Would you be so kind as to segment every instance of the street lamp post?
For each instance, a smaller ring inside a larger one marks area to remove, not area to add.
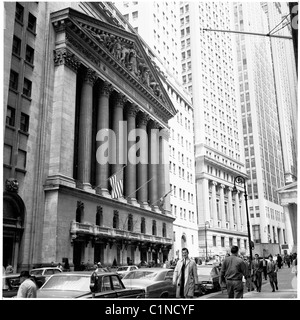
[[[208,221],[206,221],[205,224],[205,245],[206,249],[205,264],[206,264],[208,260],[207,244],[207,227],[210,227],[210,225]]]
[[[237,192],[236,183],[241,184],[243,184],[244,188],[244,194],[246,210],[247,223],[248,237],[249,247],[250,259],[250,263],[252,263],[252,245],[250,228],[249,217],[247,199],[248,197],[246,189],[246,181],[244,177],[240,176],[236,176],[234,180],[234,186],[233,191],[236,192]]]

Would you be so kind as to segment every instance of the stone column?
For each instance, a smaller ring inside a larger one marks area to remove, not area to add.
[[[220,205],[221,221],[221,226],[222,228],[226,228],[226,221],[225,210],[224,195],[224,191],[225,185],[221,184],[220,187]]]
[[[79,59],[65,48],[61,49],[55,50],[54,55],[54,62],[55,66],[54,73],[54,89],[55,95],[53,101],[53,105],[51,129],[51,137],[49,161],[49,175],[47,179],[50,185],[52,180],[59,180],[61,185],[62,184],[73,187],[75,187],[75,182],[73,178],[74,156],[75,119],[76,91],[76,85],[77,71],[80,65]]]
[[[123,111],[124,105],[127,99],[123,94],[118,93],[114,98],[114,105],[113,120],[112,129],[115,136],[116,137],[115,144],[110,144],[115,157],[115,164],[112,165],[111,175],[117,174],[118,178],[123,180],[123,190],[124,188],[124,166],[126,162],[125,150],[127,154],[127,129],[124,125],[125,123],[123,120]]]
[[[236,217],[237,231],[241,231],[241,223],[240,214],[239,201],[239,197],[240,191],[238,190],[235,195],[235,201],[236,213]]]
[[[148,138],[149,144],[149,164],[148,166],[149,178],[153,179],[149,183],[149,195],[150,205],[153,205],[154,210],[159,212],[159,206],[160,202],[159,199],[165,195],[163,194],[158,194],[158,177],[159,155],[159,125],[153,121],[150,123],[149,130]]]
[[[91,168],[92,146],[92,128],[93,116],[92,112],[93,104],[93,86],[97,78],[95,72],[91,69],[87,69],[81,90],[80,112],[79,121],[79,131],[78,154],[78,179],[83,185],[83,189],[90,191],[92,191],[90,182],[91,174]]]
[[[139,142],[140,160],[138,164],[138,168],[137,172],[138,176],[138,199],[140,203],[141,207],[149,209],[148,198],[148,182],[147,184],[148,178],[148,150],[147,127],[147,123],[150,118],[147,114],[143,113],[139,118],[139,128],[140,138]]]
[[[216,199],[216,190],[217,182],[213,181],[212,182],[212,205],[211,205],[213,221],[213,225],[214,227],[218,227],[218,218],[217,214]]]
[[[100,84],[99,89],[98,107],[97,122],[96,150],[101,150],[97,148],[107,146],[109,149],[109,97],[113,89],[111,84],[105,81]],[[102,149],[102,152],[96,153],[96,190],[97,193],[107,197],[110,196],[108,191],[109,183],[108,179],[109,177],[109,159],[104,158]],[[106,140],[99,141],[100,139],[105,137]]]
[[[228,189],[228,205],[229,221],[229,225],[231,230],[234,230],[234,222],[233,211],[232,204],[233,206],[232,197],[232,193],[233,189],[234,188],[230,187]]]
[[[127,115],[127,131],[128,135],[127,152],[127,165],[125,169],[126,196],[129,203],[136,205],[137,204],[136,197],[136,191],[137,187],[136,180],[137,175],[136,154],[136,116],[139,109],[138,109],[137,105],[131,105],[126,109]]]
[[[158,174],[159,178],[158,183],[158,192],[160,198],[170,191],[169,163],[169,130],[165,128],[162,128],[159,133],[159,161]],[[161,208],[165,214],[171,214],[170,203],[170,193],[164,199],[163,204]]]

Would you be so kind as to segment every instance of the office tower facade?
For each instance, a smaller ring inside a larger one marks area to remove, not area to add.
[[[270,253],[283,253],[281,245],[288,243],[291,232],[291,226],[287,223],[287,218],[281,205],[278,190],[285,185],[285,179],[292,181],[296,176],[296,153],[297,148],[295,142],[295,108],[296,104],[295,85],[295,77],[293,67],[287,65],[293,61],[292,49],[290,40],[247,35],[236,35],[239,86],[245,150],[245,156],[247,173],[250,178],[247,185],[249,196],[249,206],[253,237],[255,245],[262,255]],[[283,14],[279,14],[277,3],[235,3],[233,7],[234,27],[236,31],[255,32],[265,34],[274,29],[283,18]]]
[[[179,82],[181,75],[181,69],[177,67],[180,63],[179,40],[179,7],[177,2],[162,2],[158,1],[154,2],[131,2],[125,1],[115,3],[116,6],[136,31],[147,44],[155,54],[154,62],[163,73],[166,79],[164,83],[175,108],[177,109],[177,115],[168,122],[170,128],[169,147],[170,196],[170,201],[171,211],[175,220],[173,224],[173,244],[171,258],[181,258],[181,248],[188,247],[190,256],[195,257],[199,257],[198,242],[198,234],[196,202],[196,194],[194,181],[195,177],[194,154],[194,149],[193,108],[190,95],[182,86]]]
[[[151,61],[140,39],[130,31],[111,3],[101,2],[76,2],[72,3],[56,2],[15,2],[5,4],[5,20],[10,25],[5,30],[5,52],[4,59],[8,74],[4,76],[5,108],[3,183],[3,265],[12,264],[17,271],[39,265],[68,261],[72,268],[79,269],[82,262],[92,264],[100,260],[104,265],[138,263],[142,260],[155,262],[167,259],[172,246],[173,228],[173,218],[168,200],[160,206],[155,205],[156,200],[169,189],[168,132],[168,120],[175,115],[176,111],[162,83],[161,77]],[[120,189],[113,187],[112,177],[116,177]]]
[[[231,245],[238,245],[242,253],[249,254],[249,243],[247,233],[247,221],[244,189],[242,185],[236,184],[238,192],[234,192],[234,182],[236,177],[248,178],[244,166],[243,145],[239,104],[237,96],[234,42],[230,34],[222,34],[217,32],[203,31],[204,28],[213,29],[226,29],[230,22],[230,3],[194,2],[181,2],[180,7],[180,31],[182,75],[182,83],[192,95],[194,110],[195,144],[196,178],[197,206],[199,230],[199,250],[202,256],[225,256]]]

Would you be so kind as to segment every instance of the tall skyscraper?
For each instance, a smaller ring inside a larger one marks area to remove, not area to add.
[[[296,100],[295,65],[293,61],[292,44],[290,40],[275,38],[271,40],[267,37],[247,35],[235,35],[237,49],[238,73],[245,152],[246,167],[249,178],[247,185],[249,196],[249,205],[254,243],[263,255],[268,254],[268,251],[281,252],[278,245],[287,244],[290,240],[291,226],[286,223],[286,218],[279,198],[278,189],[285,185],[285,180],[292,182],[296,177],[296,159],[297,147],[295,141],[296,137],[295,114]],[[235,3],[233,7],[234,13],[234,27],[236,31],[254,32],[265,34],[274,29],[283,19],[285,15],[281,12],[279,3]]]
[[[182,82],[193,97],[194,115],[197,204],[199,231],[199,251],[204,255],[213,256],[217,255],[224,256],[232,245],[238,245],[242,252],[249,253],[249,246],[247,234],[247,225],[244,189],[242,185],[237,185],[238,193],[233,192],[234,181],[237,175],[247,179],[244,163],[243,146],[239,100],[237,96],[236,76],[235,47],[232,34],[222,34],[217,32],[203,31],[204,28],[213,29],[227,29],[231,21],[231,4],[220,2],[180,2],[180,32],[181,48]]]
[[[177,111],[177,115],[168,122],[170,130],[169,145],[169,157],[170,187],[171,195],[170,199],[171,211],[175,219],[173,223],[173,245],[171,258],[181,258],[181,250],[184,246],[189,248],[190,256],[195,257],[199,257],[198,242],[198,234],[195,181],[194,141],[193,108],[190,94],[183,87],[180,83],[181,77],[179,41],[179,7],[177,2],[146,1],[121,2],[117,1],[115,5],[136,31],[147,44],[155,54],[154,61],[159,69],[165,74],[165,85],[171,99]]]

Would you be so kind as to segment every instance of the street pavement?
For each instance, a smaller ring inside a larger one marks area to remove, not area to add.
[[[247,288],[244,291],[244,299],[257,300],[266,299],[270,300],[279,299],[295,299],[300,298],[300,296],[297,290],[297,286],[299,289],[299,277],[297,278],[293,272],[292,274],[292,268],[289,268],[285,265],[284,268],[279,269],[277,276],[278,278],[278,291],[272,292],[272,289],[268,279],[266,280],[263,279],[262,285],[261,292],[257,292],[256,290],[250,292],[246,292]],[[228,299],[227,291],[225,290],[217,292],[208,294],[197,298],[198,299]]]

